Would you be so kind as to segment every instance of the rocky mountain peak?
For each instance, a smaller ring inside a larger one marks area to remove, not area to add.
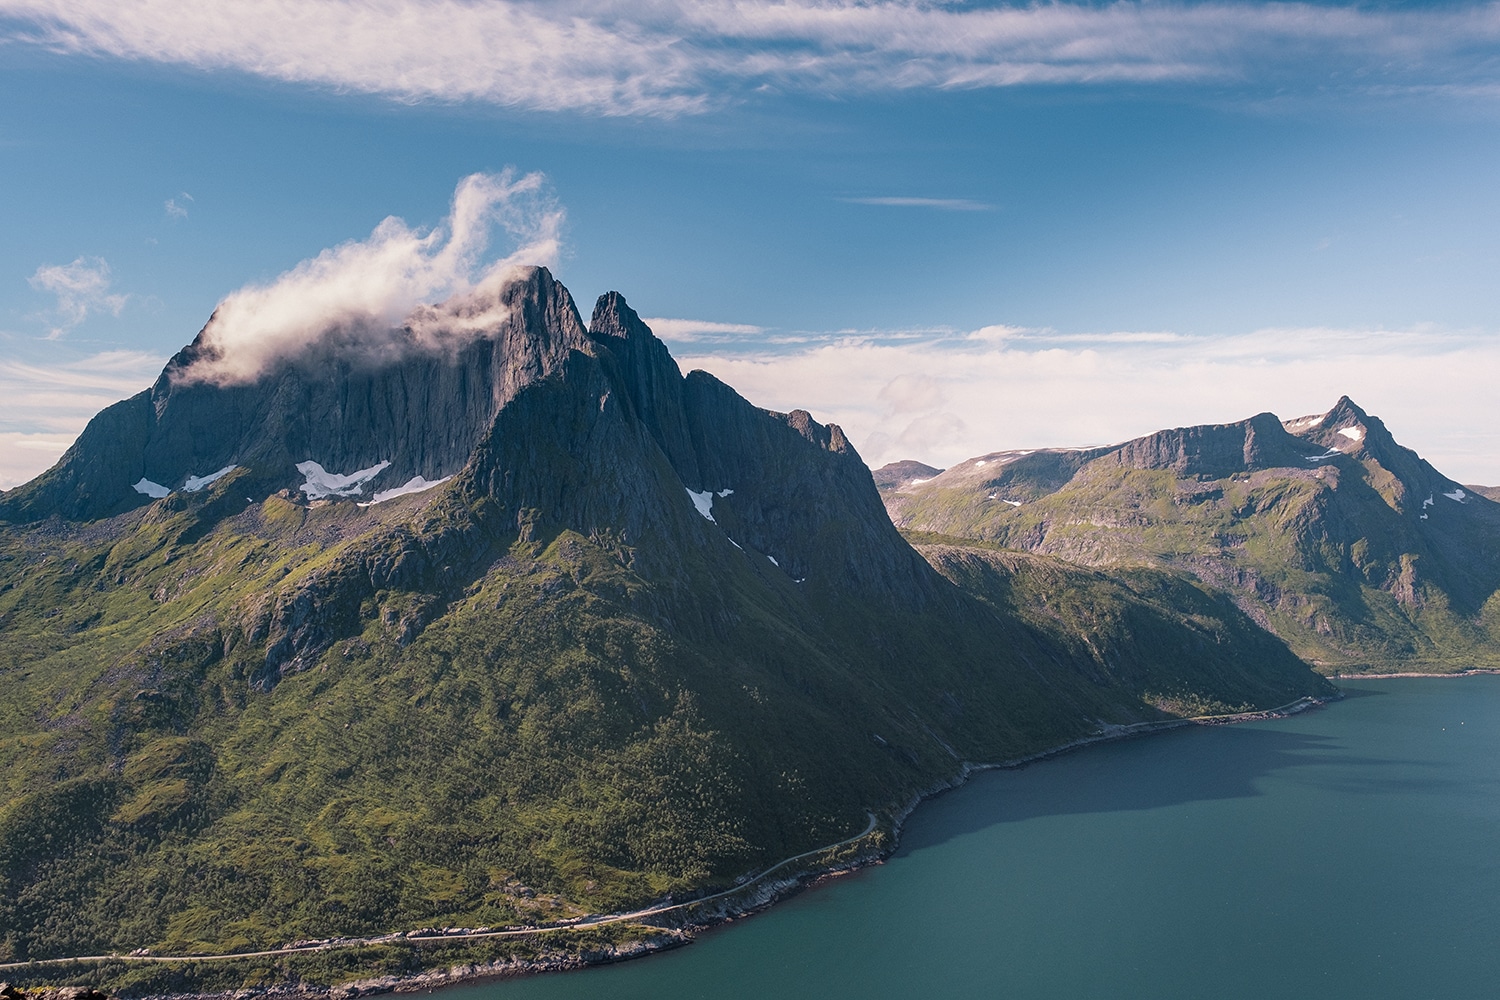
[[[1306,449],[1289,434],[1275,415],[1265,412],[1235,423],[1191,426],[1166,430],[1127,442],[1114,451],[1112,460],[1130,468],[1171,470],[1179,476],[1217,479],[1259,469],[1298,464],[1300,452]]]
[[[221,376],[229,348],[212,337],[212,321],[170,361],[152,387],[99,413],[51,471],[4,496],[0,518],[26,521],[57,514],[67,519],[89,520],[110,516],[178,491],[194,492],[239,469],[241,495],[260,497],[284,488],[309,499],[331,496],[367,497],[408,484],[436,483],[462,469],[501,409],[523,389],[560,370],[572,353],[593,350],[570,294],[545,268],[529,268],[487,299],[470,298],[420,310],[399,330],[338,326],[291,355],[265,358],[253,377]]]
[[[610,291],[597,299],[587,334],[600,347],[612,380],[624,393],[634,414],[642,421],[680,476],[694,489],[717,488],[703,482],[698,467],[697,453],[690,437],[681,371],[664,343],[655,336],[618,291]]]

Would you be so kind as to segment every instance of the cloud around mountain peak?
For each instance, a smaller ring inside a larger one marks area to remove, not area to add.
[[[273,364],[322,345],[378,359],[412,349],[432,349],[492,328],[506,317],[499,293],[529,265],[553,265],[559,253],[563,212],[549,196],[542,174],[507,171],[497,174],[473,174],[458,182],[448,217],[442,225],[428,230],[413,228],[397,217],[387,217],[366,240],[346,242],[303,261],[268,284],[245,286],[223,299],[202,333],[199,356],[178,378],[229,384],[251,381]],[[515,249],[502,257],[490,252],[494,228],[502,229]]]

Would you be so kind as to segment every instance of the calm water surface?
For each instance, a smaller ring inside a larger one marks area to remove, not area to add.
[[[962,789],[923,805],[909,821],[900,851],[888,863],[785,902],[766,913],[703,936],[690,947],[618,966],[444,991],[445,1000],[542,1000],[546,998],[904,998],[913,996],[1047,998],[1500,998],[1500,676],[1345,682],[1346,700],[1290,719],[1170,733],[1092,748],[1018,771],[982,774]]]

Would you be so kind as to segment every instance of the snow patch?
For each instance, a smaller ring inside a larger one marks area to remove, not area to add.
[[[779,567],[779,563],[774,556],[767,555],[768,560],[775,566]]]
[[[453,476],[443,477],[437,480],[427,480],[419,475],[414,477],[401,486],[377,492],[369,502],[358,504],[363,508],[402,496],[423,492],[449,481]]]
[[[182,487],[183,492],[198,492],[215,482],[236,469],[236,465],[232,464],[203,477],[189,476]]]
[[[695,492],[690,489],[686,491],[698,512],[709,521],[717,523],[711,513],[714,494],[710,491]]]
[[[686,491],[700,514],[709,521],[717,523],[711,512],[714,498],[718,497],[723,498],[731,495],[736,491],[727,488],[716,492],[707,490],[698,492],[688,489]]]
[[[1364,429],[1360,427],[1355,426],[1353,427],[1347,427],[1339,429],[1339,434],[1357,442],[1363,440],[1364,434]]]
[[[1424,513],[1420,515],[1420,519],[1424,520],[1429,519],[1429,515],[1425,513]]]
[[[155,499],[167,497],[172,492],[169,488],[142,477],[142,479],[133,485],[133,489],[137,492]]]
[[[1306,456],[1306,460],[1310,462],[1322,462],[1328,459],[1341,456],[1343,454],[1336,449],[1330,449],[1322,455],[1310,456]]]
[[[913,486],[923,484],[931,481],[931,478],[916,478],[909,480],[908,484]]]
[[[327,472],[319,463],[310,460],[297,464],[296,469],[305,476],[305,481],[299,488],[310,500],[332,496],[345,497],[362,494],[362,486],[390,465],[388,460],[371,467],[345,475]]]
[[[1451,500],[1458,502],[1464,502],[1467,495],[1463,489],[1459,488],[1455,488],[1454,492],[1444,492],[1443,495]]]
[[[1429,507],[1435,505],[1435,499],[1431,494],[1422,504],[1423,508]]]
[[[1022,505],[1022,501],[1016,501],[1007,499],[1003,501],[1003,502],[1014,507],[1018,507]]]
[[[988,464],[987,460],[981,459],[974,462],[975,467],[982,467]]]

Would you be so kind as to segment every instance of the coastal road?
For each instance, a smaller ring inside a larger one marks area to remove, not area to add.
[[[112,961],[168,963],[179,962],[210,962],[290,955],[405,942],[425,942],[514,937],[578,930],[635,921],[696,906],[740,893],[761,882],[774,873],[807,858],[856,843],[876,831],[877,816],[870,811],[867,826],[862,832],[838,842],[813,849],[783,860],[730,889],[686,902],[656,906],[626,913],[590,917],[550,926],[428,935],[397,933],[365,938],[345,939],[256,951],[221,954],[169,955],[116,954],[41,959],[25,962],[0,963],[0,970],[27,968],[39,966]]]

